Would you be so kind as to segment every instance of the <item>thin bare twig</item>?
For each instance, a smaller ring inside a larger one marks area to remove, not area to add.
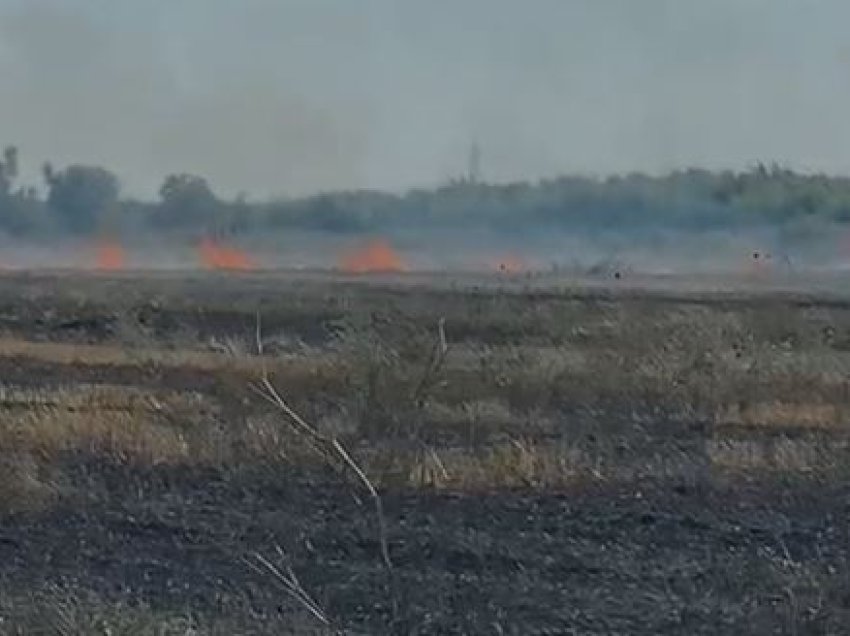
[[[263,346],[261,331],[261,315],[258,309],[256,314],[255,331],[255,337],[257,352],[258,356],[262,357],[264,353]]]
[[[421,407],[427,392],[434,385],[434,380],[437,376],[445,363],[449,351],[449,347],[445,333],[445,318],[441,317],[438,322],[437,329],[437,336],[429,358],[421,378],[411,395],[411,400],[415,406]]]
[[[339,455],[358,477],[367,489],[374,503],[379,530],[379,539],[383,562],[387,569],[391,571],[393,567],[389,552],[386,524],[382,501],[379,494],[374,486],[356,462],[350,456],[338,440],[334,438],[332,441],[332,445]]]
[[[295,432],[305,439],[312,450],[332,464],[332,458],[336,457],[351,470],[367,491],[373,501],[378,528],[378,539],[382,561],[387,573],[390,594],[394,613],[398,614],[398,599],[392,560],[390,555],[388,535],[382,499],[374,485],[362,469],[336,437],[323,433],[309,423],[289,405],[271,381],[264,361],[262,367],[262,376],[259,384],[250,384],[250,388],[265,400],[282,412]],[[312,614],[328,625],[327,619],[319,607],[304,591],[290,567],[286,577],[265,559],[264,565],[291,593],[310,609]],[[256,324],[257,351],[261,356],[263,352],[260,315],[258,311]],[[444,357],[447,347],[441,319],[439,327],[441,345],[439,350]],[[283,553],[278,546],[279,555]]]
[[[301,604],[320,622],[326,626],[330,626],[331,622],[316,601],[306,592],[289,564],[285,564],[286,573],[284,573],[260,553],[256,552],[252,554],[256,561],[281,584],[286,591]],[[242,559],[248,567],[260,574],[265,574],[263,569],[246,557]],[[276,546],[279,554],[285,559],[285,555],[279,546]]]
[[[353,459],[337,438],[323,434],[301,417],[283,398],[271,382],[268,377],[264,377],[261,382],[262,389],[257,392],[268,401],[280,409],[289,419],[297,431],[306,436],[318,445],[323,446],[344,462],[351,470],[366,489],[373,501],[378,523],[380,548],[383,562],[388,570],[392,570],[392,563],[389,552],[387,533],[383,506],[381,498],[377,490],[361,468]]]
[[[420,434],[422,426],[422,415],[421,411],[424,406],[428,391],[434,386],[448,356],[449,348],[445,333],[445,317],[440,317],[437,326],[437,335],[427,364],[419,382],[411,395],[411,400],[416,412],[415,419],[416,423],[413,429],[413,437],[418,443],[440,471],[443,479],[448,481],[449,475],[443,463],[433,448],[422,439]]]

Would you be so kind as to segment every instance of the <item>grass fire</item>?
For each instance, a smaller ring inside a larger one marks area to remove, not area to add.
[[[242,251],[235,248],[222,245],[212,239],[206,238],[199,243],[198,252],[201,264],[207,269],[216,270],[248,271],[256,268],[256,265],[252,258]]]
[[[124,269],[126,265],[126,256],[125,251],[119,243],[111,241],[101,241],[96,246],[96,266],[98,270],[105,271],[116,271]]]
[[[376,239],[359,248],[344,253],[339,260],[339,269],[347,273],[361,274],[366,273],[390,273],[407,271],[408,267],[404,260],[392,247],[388,242],[382,239]]]
[[[850,4],[846,0],[656,1],[199,0],[0,0],[0,472],[0,636],[544,636],[831,636],[850,635],[850,145],[844,135],[850,98]]]

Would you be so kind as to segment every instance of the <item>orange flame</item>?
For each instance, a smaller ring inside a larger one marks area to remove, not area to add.
[[[105,271],[114,271],[123,269],[125,267],[126,259],[125,251],[121,245],[115,242],[109,241],[105,241],[98,244],[96,248],[96,263],[97,269]]]
[[[386,241],[378,239],[357,250],[342,256],[340,260],[340,268],[344,271],[350,273],[389,272],[402,272],[407,270],[407,266],[402,258]]]
[[[255,268],[255,264],[251,258],[246,254],[238,249],[222,246],[209,239],[203,239],[199,247],[199,253],[202,264],[208,269],[225,270],[250,270]]]

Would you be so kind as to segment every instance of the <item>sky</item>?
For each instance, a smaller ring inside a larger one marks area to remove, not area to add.
[[[397,191],[440,184],[465,172],[471,143],[480,145],[482,176],[489,181],[531,180],[564,174],[603,175],[636,171],[659,173],[689,166],[738,169],[772,161],[798,170],[850,174],[850,3],[841,0],[259,0],[0,0],[0,143],[19,146],[25,178],[35,183],[42,162],[100,164],[116,172],[127,195],[152,199],[166,174],[186,171],[206,177],[221,196],[299,196],[325,190],[371,188]]]

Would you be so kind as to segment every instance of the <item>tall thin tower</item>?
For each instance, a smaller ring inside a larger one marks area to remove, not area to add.
[[[477,142],[473,142],[470,148],[468,163],[468,170],[467,179],[470,184],[476,184],[480,182],[481,176],[481,150],[479,145]]]

